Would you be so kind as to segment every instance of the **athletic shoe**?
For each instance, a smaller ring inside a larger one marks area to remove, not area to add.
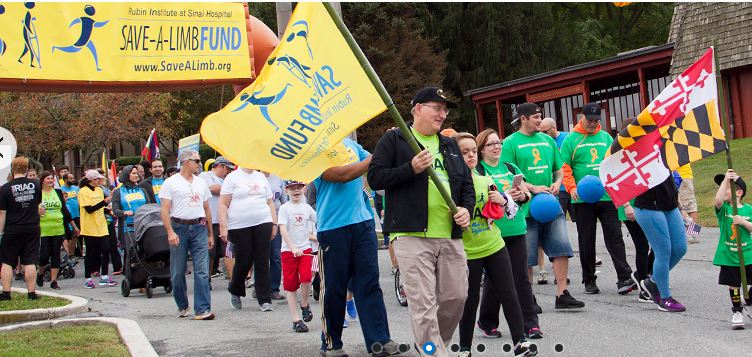
[[[395,266],[391,268],[391,275],[395,275],[397,270],[398,270],[398,266]]]
[[[118,283],[113,280],[109,277],[107,276],[105,276],[100,279],[99,284],[101,286],[116,286]]]
[[[87,279],[86,283],[85,284],[85,288],[90,289],[96,288],[94,283],[91,279]]]
[[[30,300],[38,300],[41,298],[35,293],[37,292],[29,292],[27,295],[27,299]]]
[[[60,286],[59,288],[57,281],[52,281],[50,284],[50,289],[55,290],[60,290]]]
[[[694,235],[687,235],[687,242],[688,244],[692,244],[699,243],[700,242],[699,237],[700,236]]]
[[[654,283],[650,277],[641,281],[640,284],[643,290],[647,291],[653,301],[657,304],[659,304],[661,300],[660,292],[655,282]]]
[[[409,351],[410,347],[408,344],[398,344],[393,341],[388,341],[387,343],[383,344],[380,352],[376,353],[376,352],[372,353],[372,357],[383,357],[400,354]]]
[[[568,277],[567,279],[567,285],[570,285],[571,283],[571,281]],[[555,278],[554,283],[555,284],[557,284],[557,280]]]
[[[644,303],[654,303],[654,301],[650,298],[650,294],[645,290],[640,290],[638,298],[638,301]]]
[[[253,280],[249,277],[248,276],[245,280],[245,287],[247,288],[251,288],[255,285],[254,284]]]
[[[567,289],[563,291],[562,295],[555,297],[555,309],[565,309],[582,308],[586,305],[584,302],[577,300],[571,296]]]
[[[314,300],[318,302],[320,297],[319,294],[319,289],[317,289],[312,285],[311,295]]]
[[[517,356],[533,356],[537,355],[537,349],[533,350],[531,350],[531,343],[523,339],[521,339],[515,346],[514,351],[514,355]]]
[[[745,328],[745,324],[744,319],[741,308],[736,311],[736,310],[732,308],[733,315],[731,321],[733,331],[734,330],[740,329],[744,329]]]
[[[617,282],[617,292],[620,294],[626,294],[633,290],[637,290],[637,283],[631,278],[625,280]]]
[[[668,297],[661,300],[658,306],[659,310],[663,311],[672,312],[681,312],[686,310],[687,309],[672,297]]]
[[[10,291],[9,293],[8,291],[6,295],[6,293],[0,294],[0,301],[10,301],[11,299]]]
[[[344,319],[343,328],[347,328],[348,326],[347,320],[346,318]]]
[[[224,271],[224,276],[226,280],[229,280],[229,274],[227,270]]]
[[[99,277],[100,275],[101,274],[97,271],[94,272],[90,275],[93,277]]]
[[[537,299],[534,295],[534,304],[533,308],[535,313],[537,314],[541,314],[542,313],[542,309],[537,303]]]
[[[240,297],[236,295],[231,294],[231,306],[235,309],[241,309],[242,307],[242,302]]]
[[[541,285],[546,285],[548,282],[548,274],[546,270],[541,270],[540,272],[539,270],[539,275],[538,284]]]
[[[293,331],[301,333],[304,332],[308,332],[309,330],[302,320],[298,320],[298,321],[293,322]]]
[[[349,355],[342,349],[335,349],[333,350],[320,350],[320,355],[323,357],[348,357]]]
[[[188,312],[190,309],[190,307],[189,307],[185,309],[179,309],[178,313],[178,317],[181,318],[187,317],[188,316]]]
[[[42,275],[37,275],[36,282],[36,283],[38,287],[42,287],[44,283],[44,276]]]
[[[346,307],[347,315],[352,319],[356,319],[357,317],[357,311],[355,306],[354,299],[346,302]]]
[[[24,276],[20,273],[16,273],[15,276],[15,280],[18,281],[24,280]]]
[[[271,299],[274,300],[284,300],[287,298],[278,292],[271,294]]]
[[[211,278],[214,278],[222,276],[222,272],[221,272],[217,269],[213,271],[211,275]]]
[[[123,269],[121,268],[120,270],[113,272],[113,275],[119,275],[123,274]]]
[[[257,295],[255,289],[253,289],[252,292],[252,298],[257,298]]]
[[[527,337],[531,339],[538,339],[543,338],[543,335],[539,327],[536,327],[531,329],[526,333],[526,337]]]
[[[469,347],[462,347],[459,353],[458,357],[471,357],[472,355],[471,351]]]
[[[597,258],[596,258],[595,262],[595,266],[601,266],[603,263],[601,259]]]
[[[79,259],[79,257],[74,255],[75,256],[70,257],[70,261],[73,262],[77,262]]]
[[[213,320],[215,317],[215,315],[208,310],[196,315],[195,316],[194,320]]]
[[[498,338],[502,337],[502,333],[496,329],[491,329],[485,330],[481,327],[479,322],[476,322],[476,329],[483,333],[484,336],[489,339]]]
[[[273,307],[271,303],[263,303],[260,309],[262,312],[266,312],[273,311]]]
[[[600,291],[595,281],[588,281],[590,282],[585,282],[585,290],[586,294],[598,294],[601,292]]]
[[[308,322],[312,321],[313,317],[312,312],[309,306],[303,307],[301,304],[301,308],[303,321]]]

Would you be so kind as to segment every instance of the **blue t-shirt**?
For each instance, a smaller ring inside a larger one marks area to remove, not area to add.
[[[122,186],[118,188],[120,191],[120,197],[121,209],[124,211],[131,211],[135,213],[139,207],[145,204],[146,200],[144,191],[139,187],[131,189]],[[126,216],[126,225],[128,226],[133,225],[133,216]],[[128,231],[133,231],[133,228],[128,228]]]
[[[152,186],[156,201],[157,204],[161,204],[161,201],[159,197],[159,193],[161,192],[161,188],[165,180],[164,176],[163,178],[159,179],[156,179],[152,178]]]
[[[335,183],[323,180],[320,176],[314,180],[317,192],[316,203],[319,232],[331,230],[372,219],[363,197],[363,186],[361,177],[346,183]],[[347,153],[348,159],[342,166],[362,161],[369,157],[370,153],[362,148],[362,146],[345,137],[342,142],[348,149]]]
[[[80,216],[78,197],[79,187],[75,186],[67,187],[64,185],[60,187],[61,191],[65,194],[66,200],[66,205],[71,214],[72,218],[76,218]]]
[[[560,131],[559,133],[560,135],[555,139],[554,140],[557,146],[557,148],[561,149],[561,146],[565,138],[569,133],[570,132],[566,132]],[[560,188],[560,192],[562,191],[566,191],[566,189],[564,185],[562,184]]]

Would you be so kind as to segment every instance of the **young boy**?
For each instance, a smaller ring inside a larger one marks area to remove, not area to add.
[[[745,325],[742,313],[743,308],[740,295],[741,275],[739,264],[737,244],[737,238],[741,239],[747,276],[752,278],[752,240],[749,235],[752,230],[752,206],[740,203],[746,192],[746,183],[730,168],[725,175],[719,174],[715,176],[715,182],[720,186],[715,198],[715,210],[721,233],[713,264],[720,266],[719,284],[729,286],[732,305],[732,329],[744,329]],[[731,200],[730,180],[734,180],[736,185],[735,192],[737,203],[737,215],[733,215]],[[752,301],[746,301],[747,306],[752,305]]]
[[[312,251],[310,242],[317,240],[311,233],[309,222],[316,222],[316,214],[310,205],[301,203],[305,187],[304,183],[288,179],[286,183],[286,192],[290,200],[280,207],[278,219],[280,232],[283,240],[281,248],[281,258],[284,288],[287,292],[287,300],[293,320],[293,331],[298,332],[309,332],[308,328],[303,321],[310,322],[313,317],[308,302],[311,286]],[[301,320],[297,311],[297,291],[300,287],[302,297],[300,306],[303,319]]]

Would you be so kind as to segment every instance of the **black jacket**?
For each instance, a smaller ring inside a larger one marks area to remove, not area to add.
[[[138,185],[138,186],[142,188],[146,195],[147,201],[148,202],[157,202],[155,194],[153,190],[153,185],[152,183],[153,177],[149,177],[141,181]]]
[[[386,198],[384,224],[384,231],[391,232],[426,232],[428,223],[428,178],[427,169],[416,176],[413,170],[411,161],[415,155],[399,128],[387,132],[379,141],[373,153],[367,176],[369,186],[374,190],[386,190]],[[460,150],[455,140],[445,136],[437,134],[439,138],[439,149],[444,159],[444,164],[449,178],[451,198],[458,207],[464,207],[471,213],[475,205],[475,195],[471,172],[465,163]],[[462,228],[455,223],[452,230],[452,238],[462,238]]]

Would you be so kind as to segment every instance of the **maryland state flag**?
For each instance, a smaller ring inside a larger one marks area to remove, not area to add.
[[[712,46],[700,59],[679,76],[637,117],[636,121],[620,132],[600,166],[600,177],[608,193],[617,207],[666,180],[675,168],[728,149],[724,134],[720,124],[718,110],[716,74],[714,59],[714,50]]]
[[[201,126],[201,135],[207,143],[233,162],[241,166],[273,172],[285,179],[311,182],[328,168],[343,164],[347,158],[346,147],[339,142],[351,131],[385,110],[386,106],[323,5],[324,4],[299,2],[280,44],[270,56],[257,79],[222,110],[207,117]]]

